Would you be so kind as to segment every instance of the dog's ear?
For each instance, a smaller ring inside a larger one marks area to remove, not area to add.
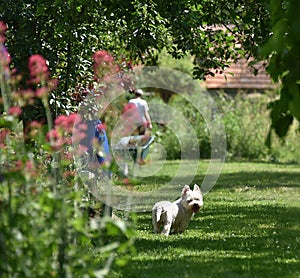
[[[194,188],[193,191],[199,191],[201,194],[201,191],[198,185],[196,184],[194,184]]]
[[[185,185],[182,191],[182,196],[186,194],[187,192],[191,190],[189,186],[190,185]]]

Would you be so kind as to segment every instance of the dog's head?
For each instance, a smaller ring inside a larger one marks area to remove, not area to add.
[[[182,191],[181,197],[183,205],[186,209],[191,211],[195,213],[198,212],[203,205],[203,197],[200,189],[198,185],[196,183],[193,190],[192,191],[188,185],[185,185]]]

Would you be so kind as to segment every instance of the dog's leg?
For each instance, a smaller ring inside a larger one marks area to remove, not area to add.
[[[154,233],[158,233],[159,232],[159,228],[160,226],[157,219],[157,215],[156,210],[153,210],[152,213],[152,217],[153,231]]]
[[[155,233],[159,233],[159,229],[160,227],[159,223],[156,222],[156,219],[153,219],[153,232]]]
[[[154,227],[153,232],[155,233],[159,233],[160,227],[161,226],[157,223],[154,223],[153,225]]]
[[[161,233],[162,234],[166,235],[167,237],[170,233],[171,227],[171,223],[169,224],[164,225],[163,229]]]

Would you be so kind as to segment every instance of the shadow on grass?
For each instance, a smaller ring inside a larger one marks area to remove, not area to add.
[[[212,192],[206,195],[204,208],[192,219],[187,230],[183,234],[166,237],[152,234],[151,212],[138,215],[136,247],[136,254],[129,258],[129,263],[123,267],[115,267],[109,277],[224,277],[300,277],[300,227],[299,223],[300,209],[299,203],[300,171],[293,167],[291,171],[285,168],[275,169],[258,166],[248,171],[245,165],[239,170],[239,165],[233,165],[232,171],[221,174]],[[167,183],[171,176],[163,175],[152,177],[147,177],[142,181],[150,185],[157,186]],[[193,178],[194,183],[201,184],[205,175],[198,174]],[[183,177],[183,185],[185,178],[189,179],[191,176]],[[284,193],[284,197],[280,198],[280,193]]]
[[[287,187],[291,188],[296,187],[300,187],[300,172],[293,173],[287,172],[261,171],[263,172],[243,172],[222,174],[219,178],[217,184],[216,183],[217,188],[230,187],[252,186],[257,189],[270,188]]]
[[[225,204],[220,204],[203,210],[191,221],[187,231],[180,235],[172,235],[168,237],[152,234],[151,219],[151,213],[144,214],[139,217],[138,230],[139,235],[135,244],[137,252],[126,266],[114,271],[119,274],[111,277],[243,277],[300,277],[300,231],[299,222],[300,208],[296,207],[289,208],[272,205],[267,205],[247,207],[237,205],[229,207]]]
[[[300,168],[299,172],[277,171],[265,171],[249,172],[243,171],[235,173],[227,173],[221,174],[214,188],[220,189],[224,188],[249,187],[254,187],[258,189],[276,188],[281,187],[293,188],[297,187],[300,188]],[[153,185],[164,185],[171,181],[173,177],[172,175],[161,175],[159,176],[153,176],[143,177],[141,180],[142,183],[150,186]],[[192,180],[191,184],[196,183],[200,185],[204,179],[204,175],[199,175],[191,176],[187,175],[181,177],[176,180],[178,183],[184,185],[187,180]]]

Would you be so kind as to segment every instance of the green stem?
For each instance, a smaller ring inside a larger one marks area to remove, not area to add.
[[[63,203],[61,209],[60,214],[61,220],[61,224],[59,229],[60,241],[58,252],[58,258],[59,270],[59,274],[58,276],[63,278],[66,277],[65,267],[66,261],[66,257],[67,239],[67,235],[66,222],[64,211],[64,205]]]
[[[3,102],[4,111],[7,113],[10,107],[10,99],[8,93],[8,85],[6,81],[7,78],[5,78],[3,69],[1,66],[0,70],[0,74],[1,80],[0,78],[1,91]]]
[[[59,154],[56,152],[54,152],[53,155],[53,163],[51,168],[55,183],[56,184],[60,183],[59,182],[59,178],[60,176],[58,164],[59,162]],[[42,99],[43,104],[45,109],[48,127],[48,131],[50,131],[53,129],[53,125],[50,107],[49,104],[47,95],[46,97],[45,95]],[[52,146],[54,142],[52,136],[50,136],[50,143]],[[56,193],[56,187],[53,183],[52,191],[53,189],[53,193]]]
[[[46,96],[45,95],[42,99],[43,104],[46,112],[46,116],[47,120],[48,128],[49,131],[53,129],[53,125],[52,120],[51,112],[48,100],[48,97]],[[52,140],[53,140],[50,136],[50,141],[52,144]]]
[[[60,237],[60,241],[58,253],[59,277],[65,277],[66,275],[65,269],[65,265],[67,241],[67,235],[65,211],[65,193],[66,193],[64,188],[62,188],[62,194],[58,197],[62,199],[61,200],[60,211],[59,210],[60,223],[58,233]],[[54,194],[56,194],[56,184],[59,184],[60,180],[59,181],[60,175],[61,177],[58,164],[60,156],[58,152],[55,151],[53,154],[53,163],[51,169],[55,181],[52,188]],[[51,112],[47,96],[41,98],[46,112],[46,116],[48,125],[48,130],[50,131],[54,128],[53,124]],[[53,145],[53,139],[50,135],[50,144]]]

